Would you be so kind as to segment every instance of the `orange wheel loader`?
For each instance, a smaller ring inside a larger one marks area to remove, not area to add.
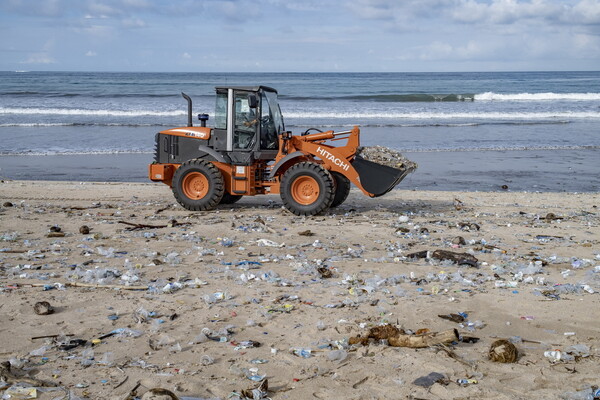
[[[216,104],[213,127],[206,127],[207,114],[199,114],[200,126],[192,126],[192,99],[182,92],[188,104],[188,126],[169,129],[156,134],[154,162],[149,165],[149,179],[169,184],[178,203],[188,210],[210,210],[221,204],[233,204],[242,197],[263,194],[279,194],[286,209],[297,215],[316,215],[341,204],[346,200],[353,182],[366,196],[377,197],[387,193],[412,170],[392,168],[363,159],[358,154],[360,132],[358,127],[343,132],[323,131],[312,128],[296,136],[285,130],[276,90],[267,86],[244,87],[216,87]]]

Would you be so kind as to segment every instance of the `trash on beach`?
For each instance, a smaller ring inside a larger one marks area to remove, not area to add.
[[[458,385],[462,386],[466,386],[472,384],[476,384],[479,382],[475,379],[467,379],[461,378],[463,379],[457,379],[456,381]]]
[[[459,265],[467,265],[477,267],[479,260],[474,256],[470,254],[466,253],[461,253],[445,250],[436,250],[432,252],[424,250],[425,251],[421,251],[412,253],[406,255],[407,258],[420,259],[424,258],[431,259],[436,259],[442,261],[450,261]]]
[[[412,382],[415,385],[427,388],[432,387],[435,383],[439,383],[443,384],[448,382],[446,377],[442,374],[437,372],[432,372],[427,375],[419,377]]]
[[[562,360],[562,352],[559,350],[552,350],[550,351],[545,351],[544,353],[544,357],[545,357],[552,363],[556,363]]]
[[[45,301],[41,301],[43,302],[36,302],[34,305],[34,312],[38,315],[49,315],[54,313],[54,309],[49,302]]]
[[[451,314],[443,315],[438,315],[438,317],[444,319],[449,320],[453,322],[460,323],[464,322],[466,318],[466,314],[464,313],[459,313],[457,314],[453,313],[449,313]]]
[[[71,339],[59,345],[58,348],[59,350],[66,351],[76,348],[80,346],[84,346],[88,342],[86,340],[82,339]]]
[[[174,394],[174,393],[167,389],[161,388],[152,388],[145,393],[141,396],[141,400],[179,400],[179,397]]]
[[[564,351],[558,349],[546,351],[545,350],[544,355],[552,364],[560,362],[569,362],[573,361],[577,362],[581,360],[582,358],[586,358],[590,356],[590,349],[588,345],[582,344],[578,344],[567,347]]]
[[[402,329],[397,328],[393,325],[385,324],[387,325],[378,326],[371,328],[365,337],[358,336],[349,338],[349,345],[356,344],[368,345],[370,339],[374,339],[379,341],[386,340],[389,345],[393,347],[424,348],[440,344],[448,344],[459,341],[459,336],[458,331],[454,329],[438,332],[430,332],[426,330],[412,334],[407,333]]]
[[[39,387],[54,387],[57,385],[52,382],[48,382],[41,380],[29,377],[26,372],[18,370],[12,369],[11,362],[9,361],[5,361],[0,363],[0,381],[10,385],[18,383],[25,383],[32,386]]]
[[[332,269],[325,267],[317,267],[316,269],[319,274],[321,278],[326,279],[326,278],[330,278],[333,276],[333,272]]]
[[[259,239],[255,242],[257,242],[258,246],[267,247],[284,247],[285,245],[285,243],[278,243],[271,240],[262,238],[263,239]]]
[[[517,361],[518,357],[518,351],[515,345],[508,340],[500,339],[493,342],[490,348],[488,354],[491,361],[502,363],[513,363]]]
[[[244,399],[255,400],[266,399],[268,395],[268,379],[264,379],[255,387],[247,389],[241,390],[241,398]]]
[[[65,237],[65,233],[63,232],[54,232],[50,231],[46,236],[46,237],[51,238]]]
[[[307,348],[292,348],[291,350],[290,348],[290,352],[295,355],[302,358],[310,358],[312,355],[312,350]]]
[[[408,159],[398,151],[384,146],[376,145],[378,146],[370,146],[360,147],[357,152],[359,156],[366,160],[391,167],[401,169],[406,169],[412,171],[417,170],[418,164]]]
[[[36,399],[38,396],[37,389],[34,387],[29,387],[11,386],[4,390],[4,394],[1,399],[15,399],[21,400],[32,399]]]
[[[90,233],[90,229],[87,225],[83,225],[79,228],[79,232],[82,234],[86,235]]]

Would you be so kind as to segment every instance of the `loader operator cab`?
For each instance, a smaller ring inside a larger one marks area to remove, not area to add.
[[[278,103],[276,90],[265,86],[255,87],[216,87],[217,92],[215,114],[215,129],[225,140],[226,145],[224,149],[234,164],[251,165],[255,160],[265,159],[273,159],[278,150],[278,135],[285,130],[282,115]]]

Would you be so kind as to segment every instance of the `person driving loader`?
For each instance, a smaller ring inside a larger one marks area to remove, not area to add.
[[[257,117],[254,109],[249,107],[248,101],[247,97],[236,97],[235,106],[235,122],[234,145],[237,148],[245,149],[250,147],[256,134]]]

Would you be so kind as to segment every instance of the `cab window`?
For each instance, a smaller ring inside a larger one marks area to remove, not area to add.
[[[256,109],[250,107],[248,96],[248,93],[242,92],[238,93],[236,92],[234,96],[234,107],[235,111],[234,122],[233,147],[239,149],[251,149],[255,141],[258,122],[258,118],[256,114]]]
[[[217,93],[216,101],[215,114],[215,126],[214,124],[215,129],[220,129],[224,130],[227,129],[227,92],[222,93]]]

